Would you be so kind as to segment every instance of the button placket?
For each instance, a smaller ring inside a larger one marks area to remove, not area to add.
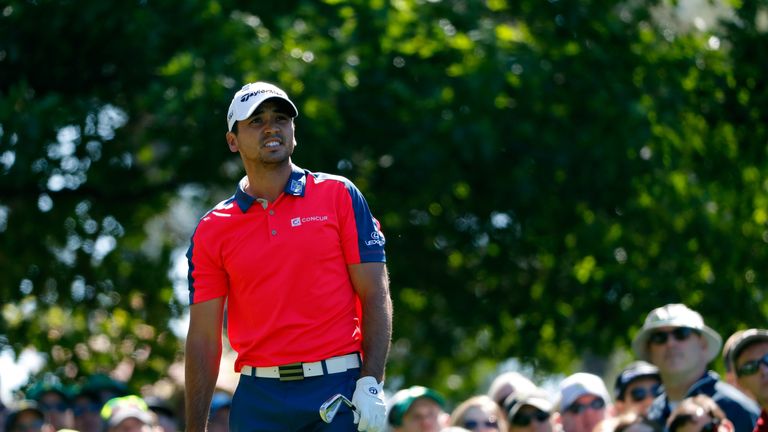
[[[271,236],[275,236],[279,233],[278,232],[274,227],[276,224],[276,220],[272,217],[275,215],[275,211],[272,207],[267,210],[268,216],[268,223],[270,227],[270,232]]]

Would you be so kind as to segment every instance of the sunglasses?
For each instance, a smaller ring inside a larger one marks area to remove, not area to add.
[[[498,429],[498,422],[495,420],[488,420],[482,421],[472,420],[468,420],[464,422],[464,428],[471,430],[481,427],[491,428]]]
[[[591,408],[595,410],[599,410],[605,408],[606,405],[604,400],[601,398],[595,398],[590,403],[586,404],[572,403],[566,410],[566,411],[576,415],[580,414],[586,410],[587,408]]]
[[[550,413],[540,410],[536,410],[536,412],[531,414],[526,414],[520,413],[515,415],[511,420],[511,424],[515,426],[525,427],[530,425],[533,420],[535,420],[540,423],[547,421],[550,417]]]
[[[653,344],[660,345],[666,344],[668,340],[670,335],[677,341],[683,341],[689,338],[694,333],[698,335],[700,334],[700,331],[687,327],[679,327],[669,331],[656,331],[650,334],[648,341]]]
[[[629,396],[633,402],[639,402],[644,400],[649,397],[654,399],[661,394],[661,389],[659,383],[650,387],[636,387],[629,391]]]
[[[762,357],[758,359],[746,362],[738,368],[736,370],[736,374],[739,376],[746,376],[755,374],[759,369],[761,364],[768,366],[768,353]]]

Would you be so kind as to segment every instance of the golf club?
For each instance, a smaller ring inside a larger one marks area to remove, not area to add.
[[[346,404],[350,408],[354,411],[356,408],[352,402],[342,394],[335,394],[335,395],[326,400],[320,407],[319,414],[322,420],[327,423],[331,423],[342,403]]]

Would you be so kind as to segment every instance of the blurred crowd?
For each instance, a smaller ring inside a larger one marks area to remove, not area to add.
[[[0,404],[0,431],[5,432],[179,432],[183,430],[183,401],[177,396],[163,397],[150,393],[141,395],[131,394],[127,384],[104,374],[95,374],[88,377],[82,385],[65,387],[56,376],[48,375],[39,381],[30,383],[22,398],[5,407]],[[208,428],[209,432],[229,432],[228,421],[232,398],[231,391],[219,388],[213,395],[209,413]]]
[[[636,358],[625,365],[609,388],[600,376],[583,371],[567,376],[558,383],[555,394],[545,391],[528,377],[516,372],[506,372],[495,377],[486,392],[469,397],[451,409],[442,395],[432,389],[417,385],[398,391],[389,400],[388,423],[394,432],[653,432],[767,432],[768,425],[768,329],[753,328],[736,332],[723,343],[721,335],[705,324],[702,315],[682,304],[670,304],[651,310],[631,344]],[[721,354],[727,371],[722,378],[707,367]]]
[[[573,373],[558,383],[556,391],[547,391],[519,372],[504,372],[494,377],[488,388],[463,400],[450,402],[436,390],[420,385],[412,385],[394,392],[388,399],[388,423],[392,432],[651,432],[763,432],[768,430],[768,329],[753,328],[736,332],[723,342],[720,334],[705,324],[699,313],[681,304],[669,304],[650,311],[631,344],[636,357],[618,373],[610,389],[600,376],[584,371]],[[151,394],[129,394],[127,385],[106,375],[92,375],[78,388],[66,388],[56,379],[47,379],[30,385],[23,398],[6,407],[0,404],[0,426],[3,432],[177,432],[183,430],[183,401],[165,399]],[[216,389],[210,408],[208,428],[212,432],[229,432],[228,417],[233,395],[228,390]],[[723,378],[707,367],[718,355],[722,355],[726,372]]]

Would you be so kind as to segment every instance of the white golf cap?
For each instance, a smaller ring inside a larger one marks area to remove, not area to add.
[[[293,111],[290,114],[292,118],[298,116],[298,111],[296,107],[283,90],[272,84],[264,82],[257,82],[244,85],[234,96],[229,107],[227,117],[228,131],[231,131],[235,122],[247,119],[263,102],[269,99],[276,98],[287,102],[287,106]]]
[[[497,376],[492,382],[488,391],[488,395],[502,407],[507,399],[512,395],[524,393],[529,393],[533,391],[538,387],[529,379],[518,372],[508,371]]]
[[[607,389],[603,381],[599,376],[588,373],[579,372],[566,377],[559,385],[557,401],[558,410],[562,411],[565,410],[579,398],[585,395],[592,395],[602,398],[606,405],[612,402]]]
[[[551,412],[554,407],[553,403],[550,399],[548,394],[543,390],[539,388],[536,388],[529,392],[521,392],[507,399],[513,399],[511,404],[507,406],[509,420],[512,420],[522,407],[528,405],[545,412]]]

